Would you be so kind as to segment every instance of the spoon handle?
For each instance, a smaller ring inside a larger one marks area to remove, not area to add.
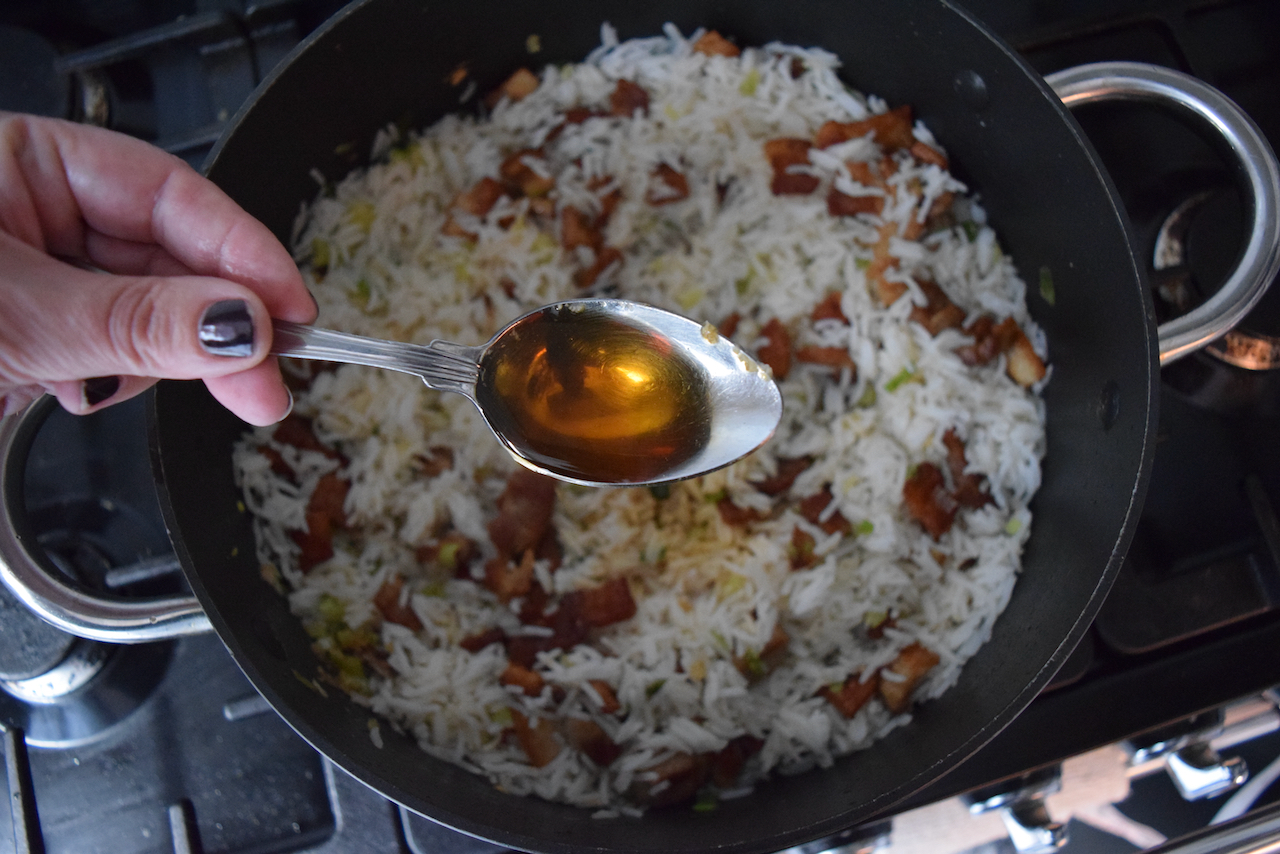
[[[270,351],[272,355],[355,364],[394,370],[419,376],[431,388],[473,395],[479,372],[477,361],[483,348],[467,347],[437,340],[426,346],[377,339],[273,319],[274,340]]]

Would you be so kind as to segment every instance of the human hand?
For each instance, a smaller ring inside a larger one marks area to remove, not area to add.
[[[268,357],[272,318],[310,323],[317,310],[290,255],[269,230],[181,160],[139,140],[110,131],[61,121],[0,112],[0,413],[9,414],[47,390],[70,412],[83,413],[133,397],[161,378],[203,379],[213,396],[242,419],[253,424],[271,424],[287,414],[291,401],[275,359]]]

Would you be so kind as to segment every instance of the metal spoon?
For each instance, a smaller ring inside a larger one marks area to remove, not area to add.
[[[552,304],[518,318],[481,347],[468,347],[438,340],[424,346],[375,339],[276,320],[272,354],[386,368],[417,375],[432,389],[463,394],[475,404],[502,445],[524,466],[565,481],[592,486],[652,484],[691,477],[725,466],[757,448],[772,435],[781,417],[781,395],[769,372],[710,326],[643,304],[611,299],[581,299]]]

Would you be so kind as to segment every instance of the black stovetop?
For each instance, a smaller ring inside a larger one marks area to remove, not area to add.
[[[1274,372],[1252,373],[1197,354],[1164,370],[1155,469],[1134,544],[1116,586],[1088,635],[1051,686],[987,748],[907,804],[916,805],[1017,778],[1089,749],[1196,721],[1224,704],[1280,684],[1280,410]],[[142,668],[151,674],[87,697],[73,710],[25,707],[0,695],[0,716],[27,731],[27,750],[45,851],[84,854],[307,852],[482,852],[496,849],[405,813],[327,764],[262,703],[216,638],[206,636],[112,652],[111,668]],[[338,4],[324,0],[277,0],[273,2],[31,2],[0,10],[0,97],[22,82],[24,103],[80,119],[107,104],[107,124],[157,143],[197,163],[260,78]],[[1267,0],[1058,0],[1051,2],[973,0],[965,5],[1012,43],[1042,74],[1087,61],[1119,59],[1153,62],[1190,72],[1223,90],[1251,114],[1275,146],[1279,142],[1280,6]],[[50,547],[65,559],[116,568],[164,554],[167,544],[150,484],[140,403],[79,420],[56,413],[33,449],[28,474],[28,508]],[[1116,182],[1146,258],[1169,213],[1188,193],[1205,192],[1207,201],[1188,234],[1185,266],[1150,272],[1156,285],[1176,276],[1194,292],[1210,292],[1234,259],[1243,221],[1229,170],[1203,138],[1152,109],[1103,106],[1077,114]],[[19,44],[33,63],[53,61],[63,88],[6,63],[4,46]],[[1245,323],[1259,334],[1273,335],[1280,294],[1271,294]],[[132,584],[139,593],[182,588],[181,576],[160,571]],[[11,819],[0,809],[0,852],[27,850],[11,841]],[[87,528],[88,534],[66,534],[67,512]],[[0,626],[18,625],[0,600]]]

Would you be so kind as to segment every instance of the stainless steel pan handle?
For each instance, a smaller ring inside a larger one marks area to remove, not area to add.
[[[22,413],[0,419],[0,525],[0,579],[29,609],[60,629],[79,636],[114,643],[147,642],[208,631],[212,628],[198,601],[192,595],[142,599],[113,597],[78,587],[49,564],[40,546],[28,533],[22,517],[25,462],[37,430],[57,401],[47,396],[29,405]]]
[[[1251,118],[1224,94],[1192,76],[1160,66],[1127,62],[1105,62],[1078,66],[1048,75],[1045,80],[1068,108],[1104,101],[1139,101],[1164,105],[1207,126],[1220,134],[1234,157],[1244,190],[1252,205],[1252,229],[1236,268],[1213,296],[1187,314],[1159,325],[1160,364],[1164,365],[1201,348],[1237,325],[1260,299],[1280,269],[1280,169],[1274,151]]]

